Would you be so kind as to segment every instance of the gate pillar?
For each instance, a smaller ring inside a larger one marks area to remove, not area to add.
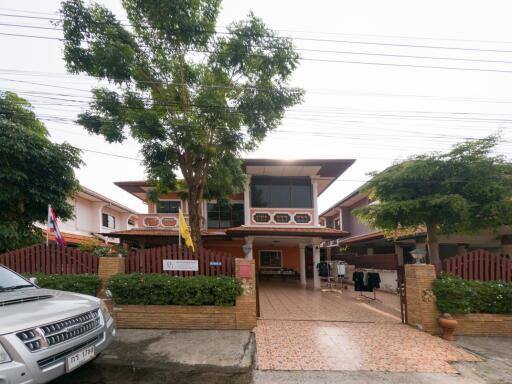
[[[437,308],[435,295],[432,290],[433,283],[436,278],[436,271],[434,265],[424,264],[406,264],[405,266],[407,313],[407,320],[409,325],[414,326],[419,326],[425,331],[432,334],[440,334],[441,330],[438,324],[437,320],[440,314]]]

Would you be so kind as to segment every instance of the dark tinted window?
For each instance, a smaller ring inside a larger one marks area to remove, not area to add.
[[[311,180],[307,177],[258,177],[256,176],[251,178],[251,206],[256,207],[291,208],[313,208]]]
[[[244,207],[243,203],[224,204],[212,203],[208,203],[208,228],[223,228],[236,227],[244,224]]]
[[[114,229],[115,227],[115,217],[111,215],[104,213],[102,215],[102,223],[103,227],[111,228]]]
[[[156,209],[157,213],[178,213],[180,208],[181,208],[181,202],[179,201],[159,201],[156,206]]]

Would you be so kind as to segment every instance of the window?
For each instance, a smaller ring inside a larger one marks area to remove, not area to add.
[[[208,228],[223,228],[236,227],[244,224],[244,203],[223,204],[213,203],[208,203],[207,208]]]
[[[338,218],[339,219],[335,219],[334,222],[334,228],[338,230],[342,229],[340,227],[340,219]]]
[[[111,215],[106,213],[102,213],[102,226],[105,227],[115,229],[115,217]]]
[[[265,268],[281,268],[282,266],[282,255],[281,251],[262,251],[264,250],[260,251],[260,267]]]
[[[156,212],[159,213],[178,213],[180,208],[181,208],[181,201],[167,201],[163,200],[165,201],[159,201],[156,206]]]
[[[135,226],[136,222],[135,219],[131,218],[129,219],[128,220],[128,225]]]
[[[285,208],[313,208],[311,179],[307,177],[278,177],[254,176],[251,180],[251,207],[258,207]]]

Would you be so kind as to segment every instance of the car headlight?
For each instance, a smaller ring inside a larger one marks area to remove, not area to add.
[[[0,364],[2,363],[6,363],[11,361],[11,359],[9,355],[5,349],[2,345],[1,343],[0,345]]]
[[[107,306],[103,300],[102,299],[100,306],[101,311],[105,322],[107,322],[111,317],[111,315]]]

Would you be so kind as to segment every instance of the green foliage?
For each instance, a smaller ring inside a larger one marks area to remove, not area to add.
[[[456,146],[448,153],[435,153],[418,156],[403,162],[396,164],[377,174],[362,189],[370,198],[378,203],[359,209],[354,212],[373,227],[393,231],[422,227],[427,230],[429,238],[429,252],[437,261],[437,233],[473,233],[479,230],[496,228],[512,223],[512,165],[502,157],[492,154],[498,142],[498,137],[491,136],[480,140],[468,141]]]
[[[40,287],[45,288],[66,291],[94,296],[97,294],[101,286],[101,282],[98,276],[85,274],[81,275],[56,275],[36,274],[30,276],[37,278],[37,283]]]
[[[127,256],[127,250],[123,248],[120,244],[105,244],[98,241],[94,239],[85,240],[78,244],[78,248],[82,251],[91,253],[99,257],[112,257],[121,255],[122,256]]]
[[[199,204],[203,197],[223,199],[228,194],[242,190],[244,182],[240,159],[243,152],[256,148],[269,132],[278,126],[287,108],[301,102],[303,94],[301,89],[288,87],[288,83],[299,62],[299,57],[289,39],[280,37],[251,13],[246,20],[229,24],[227,36],[214,33],[221,0],[126,0],[122,2],[131,28],[127,28],[105,7],[94,2],[86,6],[82,0],[63,1],[61,10],[64,35],[64,58],[70,72],[87,74],[111,83],[111,87],[94,89],[90,110],[80,115],[78,121],[89,132],[102,135],[110,142],[123,142],[129,135],[141,144],[147,176],[155,187],[153,197],[177,188],[176,169],[180,170],[187,185],[193,238],[200,238]]]
[[[47,218],[47,208],[50,203],[58,216],[63,220],[73,216],[73,207],[67,202],[67,198],[74,195],[79,189],[79,184],[75,177],[74,169],[80,166],[81,162],[78,150],[67,143],[55,144],[49,140],[47,131],[42,122],[37,119],[27,101],[10,92],[0,92],[0,240],[0,253],[41,242],[41,231],[32,224],[37,221],[45,222]]]
[[[236,298],[243,292],[240,283],[237,279],[229,277],[218,277],[196,276],[187,278],[156,274],[132,273],[134,274],[121,274],[113,276],[108,283],[108,288],[112,293],[114,301],[118,304],[155,305],[204,305],[231,306],[235,304]]]
[[[487,228],[494,228],[512,223],[512,165],[499,156],[495,156],[491,153],[497,144],[497,137],[491,137],[484,139],[462,143],[446,154],[438,154],[422,155],[395,165],[374,176],[364,189],[372,200],[378,200],[379,203],[358,210],[357,214],[376,227],[391,230],[418,226],[433,223],[442,233],[471,232]]]
[[[433,291],[437,298],[437,306],[441,312],[453,314],[478,313],[512,314],[512,283],[506,283],[498,281],[485,282],[473,280],[465,280],[447,273],[442,273],[438,279],[434,282]]]

